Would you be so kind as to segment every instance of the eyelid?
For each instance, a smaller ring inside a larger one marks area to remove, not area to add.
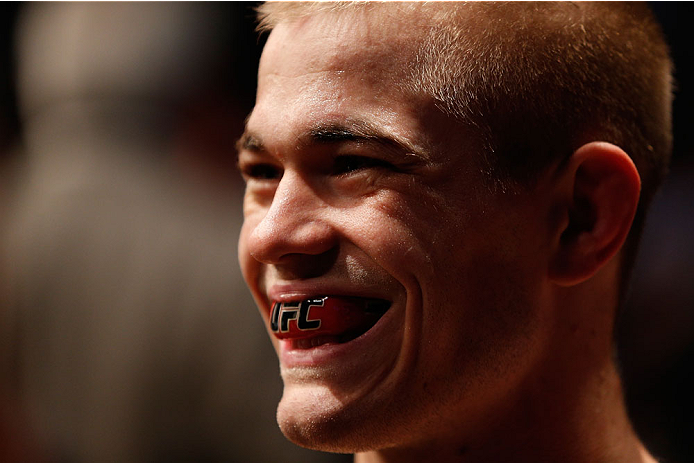
[[[390,162],[381,158],[356,154],[352,154],[350,155],[340,155],[335,158],[333,168],[333,175],[343,175],[371,168],[378,168],[395,169],[395,166]]]
[[[237,164],[239,170],[246,181],[250,180],[265,181],[273,181],[281,178],[283,171],[283,166],[272,159],[255,153],[241,152],[238,157]]]
[[[255,163],[244,167],[242,170],[242,174],[244,178],[263,181],[278,180],[282,175],[282,169],[272,164],[266,163]]]

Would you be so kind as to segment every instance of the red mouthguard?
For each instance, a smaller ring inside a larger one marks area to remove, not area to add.
[[[361,330],[365,331],[377,321],[390,306],[389,302],[382,300],[370,299],[355,297],[337,297],[331,296],[299,301],[285,302],[274,302],[272,309],[270,319],[271,330],[278,339],[298,339],[322,335],[329,335],[340,336]]]

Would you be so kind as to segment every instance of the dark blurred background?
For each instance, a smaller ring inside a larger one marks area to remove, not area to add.
[[[694,87],[692,42],[689,28],[694,16],[694,4],[687,2],[648,2],[660,21],[670,46],[675,65],[676,90],[674,104],[674,150],[670,172],[651,209],[631,286],[631,293],[619,335],[620,357],[630,413],[638,431],[652,452],[664,462],[694,462],[694,446],[691,441],[694,431],[694,305],[694,136],[691,126],[694,121]]]
[[[4,3],[0,8],[0,330],[0,461],[63,462],[119,461],[138,462],[351,462],[351,457],[306,451],[287,443],[277,429],[273,414],[282,389],[276,359],[236,265],[236,241],[241,220],[242,183],[235,169],[234,144],[254,103],[257,63],[264,40],[254,32],[253,3],[176,4]],[[630,411],[639,433],[656,456],[667,462],[694,462],[694,451],[688,439],[694,432],[692,361],[694,354],[694,245],[694,157],[691,124],[692,91],[690,22],[694,18],[692,3],[651,3],[662,24],[676,64],[675,147],[670,176],[655,201],[648,221],[627,310],[619,331],[619,354]]]

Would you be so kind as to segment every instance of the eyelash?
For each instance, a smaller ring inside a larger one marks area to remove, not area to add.
[[[343,175],[369,168],[387,168],[391,169],[395,167],[390,163],[381,159],[369,157],[353,155],[347,155],[343,156],[336,157],[333,167],[332,175]]]
[[[250,164],[242,167],[241,171],[244,178],[249,179],[265,181],[268,180],[278,180],[282,175],[282,170],[273,164],[261,163],[256,164]]]
[[[332,175],[345,175],[365,169],[372,168],[386,168],[393,169],[394,167],[391,163],[377,158],[353,155],[336,156],[331,172]],[[242,174],[247,179],[259,180],[263,181],[280,179],[282,175],[282,169],[272,164],[266,163],[260,163],[256,164],[251,164],[241,167]]]

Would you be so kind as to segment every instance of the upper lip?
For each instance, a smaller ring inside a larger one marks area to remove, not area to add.
[[[349,285],[325,282],[319,283],[298,282],[296,283],[281,283],[270,285],[268,292],[268,297],[271,302],[287,302],[307,299],[312,297],[331,296],[344,296],[359,297],[388,300],[392,302],[392,298],[385,294],[382,287],[371,287],[367,284],[361,284],[357,287]]]

